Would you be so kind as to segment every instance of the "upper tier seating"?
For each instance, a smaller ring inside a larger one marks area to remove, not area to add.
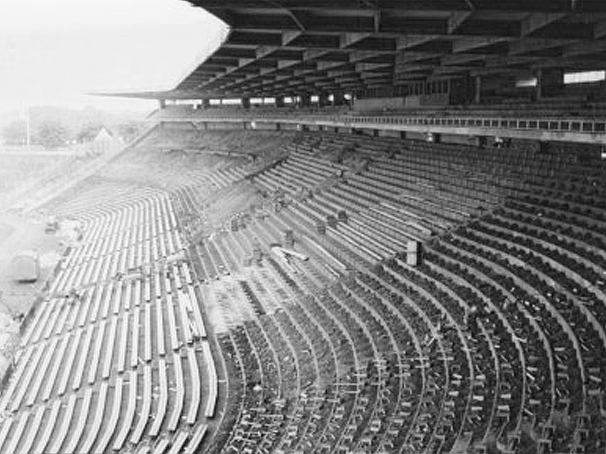
[[[598,182],[604,173],[569,150],[544,156],[536,150],[512,149],[483,150],[453,145],[436,145],[366,137],[309,134],[301,140],[284,161],[252,179],[269,200],[259,213],[244,217],[236,226],[223,225],[214,235],[198,239],[199,264],[212,300],[230,315],[223,328],[221,347],[239,358],[241,404],[231,418],[236,427],[222,438],[220,446],[231,452],[253,451],[255,446],[286,452],[298,449],[324,451],[362,449],[447,451],[464,445],[480,451],[488,447],[490,438],[497,438],[510,452],[535,448],[542,452],[590,452],[605,442],[598,428],[602,422],[603,392],[601,352],[605,346],[603,305],[587,301],[604,301],[603,252],[593,252],[587,247],[602,245],[600,236],[585,229],[600,222]],[[426,245],[422,265],[415,269],[406,265],[402,252],[411,238]],[[294,249],[308,258],[306,262],[274,254],[273,245],[284,244],[286,231],[294,231]],[[420,382],[402,382],[401,372],[388,374],[387,388],[382,383],[383,365],[389,370],[423,370]],[[569,211],[578,205],[578,215],[561,228],[557,225],[558,199]],[[391,382],[398,389],[395,407],[383,397]],[[265,395],[254,394],[244,383],[261,383]],[[197,209],[191,197],[183,205],[183,217]],[[281,350],[294,359],[293,369],[284,369]],[[422,386],[419,400],[410,400],[412,386]],[[534,205],[543,209],[536,221],[529,219]],[[547,221],[546,209],[553,209],[554,222]],[[330,343],[318,346],[317,339],[324,339]],[[246,330],[234,338],[232,330]],[[423,367],[409,360],[418,357]],[[255,369],[259,378],[247,377]],[[317,383],[338,384],[321,388]]]

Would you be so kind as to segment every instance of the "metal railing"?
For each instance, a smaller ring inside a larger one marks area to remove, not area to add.
[[[545,117],[509,116],[505,117],[481,115],[459,115],[451,113],[443,115],[433,113],[409,115],[337,115],[333,112],[307,114],[289,110],[280,115],[274,110],[262,113],[262,109],[247,111],[242,110],[231,112],[224,110],[212,113],[212,109],[186,111],[182,108],[170,113],[170,109],[160,111],[150,119],[173,121],[242,122],[260,122],[310,124],[362,128],[385,127],[389,129],[427,128],[452,129],[453,133],[460,132],[456,129],[467,128],[486,130],[487,134],[496,130],[506,130],[585,134],[606,134],[606,118],[560,117]]]

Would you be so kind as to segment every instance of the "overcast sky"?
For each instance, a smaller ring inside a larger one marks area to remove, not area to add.
[[[125,109],[150,110],[156,106],[154,102],[87,96],[87,92],[116,91],[141,91],[172,88],[186,72],[226,34],[224,25],[202,9],[193,7],[183,0],[0,0],[0,111],[23,109],[29,105],[53,105],[80,108],[88,105],[110,110],[121,110]]]

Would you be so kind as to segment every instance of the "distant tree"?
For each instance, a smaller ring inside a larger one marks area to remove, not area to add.
[[[77,136],[77,142],[82,143],[93,141],[96,136],[103,126],[101,123],[95,122],[90,122],[83,125],[80,131]]]
[[[142,132],[143,128],[143,123],[135,121],[129,121],[131,122],[122,123],[117,125],[117,132],[120,137],[123,141],[127,143],[133,140]]]
[[[40,124],[37,131],[36,138],[37,143],[38,143],[46,148],[54,148],[66,145],[68,138],[68,133],[66,128],[61,123],[54,121],[47,121]]]
[[[20,120],[18,121],[14,121],[5,126],[2,132],[2,134],[5,144],[10,145],[25,145],[27,142],[27,126],[26,121]]]

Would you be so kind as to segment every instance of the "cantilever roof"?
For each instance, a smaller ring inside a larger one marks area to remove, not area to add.
[[[183,98],[269,96],[347,92],[398,85],[417,80],[437,80],[465,74],[482,75],[501,73],[525,73],[542,68],[591,69],[604,68],[606,59],[606,0],[188,0],[194,5],[204,8],[227,23],[232,30],[218,50],[194,69],[172,91],[129,94],[138,97],[177,99]]]

